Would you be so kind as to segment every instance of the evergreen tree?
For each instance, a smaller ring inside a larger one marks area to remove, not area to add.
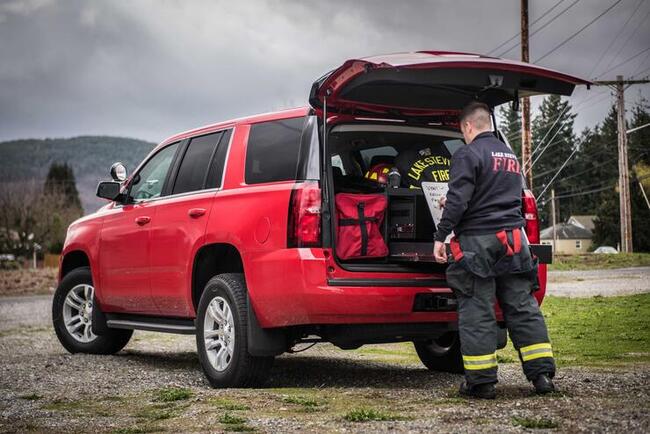
[[[556,95],[551,95],[543,100],[539,109],[539,113],[532,122],[533,158],[535,162],[533,188],[538,196],[571,154],[577,142],[573,129],[574,119],[576,115],[572,113],[569,102]],[[550,205],[548,206],[540,206],[540,217],[543,227],[550,225]],[[577,172],[574,167],[567,167],[562,172],[561,176],[567,176]],[[548,203],[551,190],[547,190],[544,198],[538,197],[540,204]],[[568,218],[568,213],[560,206],[559,221]],[[553,187],[557,189],[558,185],[554,183]]]
[[[499,109],[499,116],[502,120],[502,124],[500,128],[501,132],[505,135],[515,154],[521,159],[521,144],[522,140],[521,131],[521,114],[520,110],[514,110],[511,104],[504,104]]]
[[[53,163],[50,167],[43,188],[43,197],[50,209],[49,218],[48,235],[42,240],[45,250],[52,253],[60,253],[62,249],[68,225],[75,219],[79,217],[83,214],[83,210],[77,188],[74,174],[72,168],[66,163],[61,164]]]
[[[44,194],[62,193],[70,207],[73,208],[81,209],[81,203],[76,185],[75,177],[72,168],[66,163],[60,164],[54,163],[50,166],[44,185]]]

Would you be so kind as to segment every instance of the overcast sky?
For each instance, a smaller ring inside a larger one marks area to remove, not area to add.
[[[309,88],[314,79],[347,59],[383,53],[422,50],[458,50],[486,54],[519,31],[519,0],[379,1],[232,1],[114,0],[108,1],[0,0],[0,140],[33,137],[67,137],[84,134],[103,134],[135,137],[157,142],[178,131],[240,116],[306,104]],[[538,64],[587,78],[614,79],[616,74],[647,76],[650,72],[650,50],[602,76],[603,72],[650,47],[650,0],[622,0],[612,10]],[[531,38],[531,61],[535,61],[612,5],[616,0],[578,0],[565,0],[530,29],[532,33],[565,8],[572,7]],[[578,128],[600,122],[613,100],[604,87],[577,91],[572,98],[578,117]],[[530,0],[531,23],[559,0]],[[649,85],[631,87],[626,93],[628,110],[642,95],[650,95]],[[502,57],[519,58],[519,46]],[[500,54],[514,42],[492,54]]]

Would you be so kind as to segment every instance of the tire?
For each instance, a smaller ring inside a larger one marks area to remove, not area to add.
[[[106,333],[100,336],[92,333],[92,311],[96,304],[92,276],[89,267],[81,267],[71,271],[63,278],[54,295],[52,306],[52,314],[53,324],[57,337],[64,348],[71,353],[106,354],[113,354],[119,352],[129,341],[132,335],[132,330],[109,329]]]
[[[205,287],[198,306],[196,325],[197,350],[202,368],[210,384],[216,388],[234,388],[259,386],[266,380],[273,363],[274,357],[254,357],[249,354],[247,340],[247,291],[244,275],[236,273],[224,273],[216,276],[209,280]]]
[[[464,371],[460,346],[460,340],[457,332],[450,332],[438,338],[426,341],[417,341],[413,342],[416,351],[423,364],[430,370],[435,371],[457,373],[463,373]]]

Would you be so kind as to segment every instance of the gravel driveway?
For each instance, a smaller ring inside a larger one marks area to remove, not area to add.
[[[563,368],[555,381],[562,392],[550,397],[535,397],[516,363],[501,364],[498,400],[491,402],[468,401],[457,397],[458,375],[431,373],[415,362],[393,361],[381,356],[382,349],[397,348],[400,344],[376,346],[378,355],[338,350],[329,345],[319,345],[304,353],[278,357],[267,388],[219,390],[210,389],[200,370],[193,337],[137,332],[126,349],[114,356],[70,355],[58,344],[50,325],[50,296],[0,298],[0,432],[113,432],[117,433],[252,430],[265,432],[523,432],[523,426],[546,426],[569,432],[649,432],[650,425],[650,366],[639,366],[622,369]],[[354,408],[372,408],[393,421],[348,422],[343,416]],[[179,386],[189,393],[177,401],[160,403],[161,387]]]
[[[547,294],[558,296],[575,297],[609,296],[626,295],[650,292],[650,267],[637,267],[631,268],[600,270],[572,271],[553,271],[548,273]]]

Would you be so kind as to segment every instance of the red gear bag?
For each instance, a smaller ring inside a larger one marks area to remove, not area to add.
[[[362,194],[338,193],[335,197],[337,233],[336,244],[336,254],[341,259],[377,258],[388,256],[388,250],[380,229],[383,222],[387,205],[387,198],[381,194]]]

